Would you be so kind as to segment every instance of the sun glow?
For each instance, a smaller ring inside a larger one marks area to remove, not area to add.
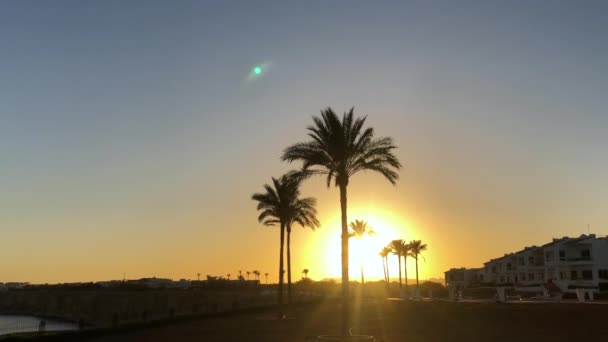
[[[348,223],[356,219],[367,221],[369,227],[376,233],[371,236],[366,235],[359,239],[352,237],[349,242],[349,278],[354,281],[359,281],[361,276],[361,266],[363,266],[366,281],[383,279],[384,275],[381,259],[379,255],[380,250],[392,240],[399,238],[411,238],[409,225],[401,218],[392,213],[384,211],[378,208],[358,208],[351,210],[348,214]],[[340,212],[327,222],[319,232],[325,235],[324,240],[326,241],[325,250],[317,252],[324,253],[322,260],[323,273],[336,278],[340,277],[341,273],[340,222]],[[395,266],[390,266],[397,270],[395,259]],[[394,260],[390,259],[391,265]]]

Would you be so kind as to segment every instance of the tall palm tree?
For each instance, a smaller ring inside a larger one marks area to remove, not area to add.
[[[422,252],[426,251],[429,247],[425,244],[423,244],[421,240],[414,240],[410,242],[410,244],[411,256],[415,258],[416,266],[416,294],[418,297],[419,293],[419,286],[418,265],[418,259]]]
[[[231,274],[227,274],[227,279],[230,280]]]
[[[351,222],[349,226],[351,229],[349,232],[349,237],[354,237],[360,240],[363,236],[367,235],[371,236],[376,233],[368,225],[366,221],[360,220],[362,221],[356,220]],[[363,262],[361,262],[361,284],[364,285],[364,275]]]
[[[391,248],[391,253],[397,256],[398,257],[399,277],[399,285],[400,295],[401,299],[403,297],[402,280],[401,263],[401,259],[405,250],[407,244],[404,240],[400,239],[396,239],[398,240],[392,240],[389,244],[390,250]]]
[[[259,270],[255,270],[251,272],[254,274],[254,280],[258,280],[259,281],[260,272]]]
[[[304,274],[304,277],[302,278],[307,279],[307,276],[309,272],[309,269],[303,269],[302,274]]]
[[[269,273],[267,271],[265,274],[264,272],[265,278],[265,283],[268,284],[268,277]]]
[[[385,280],[387,287],[388,287],[390,281],[388,267],[388,256],[391,252],[391,249],[387,246],[380,251],[379,255],[381,256],[383,264],[383,268],[384,272]]]
[[[402,247],[402,256],[404,260],[404,266],[405,294],[409,293],[408,290],[408,281],[407,262],[407,258],[408,256],[412,256],[411,251],[411,247],[409,243],[405,243]]]
[[[248,282],[250,279],[250,274],[251,272],[250,271],[246,271],[247,277]]]
[[[279,270],[279,289],[278,293],[279,299],[280,314],[282,315],[283,292],[284,276],[284,258],[285,233],[287,230],[287,251],[288,283],[288,301],[291,302],[291,276],[290,239],[291,227],[294,223],[302,226],[315,228],[319,226],[319,222],[316,216],[317,212],[315,208],[316,202],[315,198],[300,198],[299,186],[302,179],[297,172],[290,172],[278,178],[272,178],[273,186],[268,185],[264,185],[266,193],[257,193],[252,196],[252,199],[258,202],[257,208],[260,213],[258,219],[262,223],[269,226],[276,225],[280,225],[280,247]]]
[[[287,289],[288,295],[288,303],[291,304],[292,300],[292,286],[291,257],[290,238],[292,225],[297,224],[304,228],[311,228],[313,231],[321,225],[317,217],[317,211],[315,207],[316,203],[316,199],[311,197],[305,198],[299,198],[300,192],[299,187],[303,179],[301,173],[297,172],[291,172],[287,174],[292,191],[292,201],[287,211],[286,229],[287,233],[287,275],[288,285]]]
[[[370,170],[380,173],[394,185],[398,178],[397,171],[402,166],[393,152],[396,147],[390,137],[374,138],[374,131],[371,127],[363,129],[367,117],[354,118],[354,108],[343,115],[342,120],[329,108],[321,111],[321,117],[313,117],[314,125],[308,127],[310,141],[297,143],[285,149],[281,160],[291,162],[299,160],[303,162],[303,168],[306,176],[313,174],[327,175],[327,187],[331,185],[332,178],[335,178],[335,186],[339,187],[340,193],[341,215],[341,252],[342,274],[342,335],[348,335],[348,315],[349,279],[348,272],[349,248],[347,209],[347,188],[349,184],[350,177],[360,171]]]

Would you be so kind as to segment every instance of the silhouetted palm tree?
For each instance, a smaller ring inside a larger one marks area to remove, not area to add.
[[[247,277],[248,282],[250,278],[250,274],[251,272],[250,271],[246,271]]]
[[[254,274],[255,281],[256,280],[260,281],[259,280],[260,272],[259,270],[255,270],[251,272]]]
[[[412,256],[411,251],[411,247],[409,243],[405,243],[402,247],[402,256],[404,260],[404,267],[405,293],[408,294],[408,281],[407,262],[407,258],[408,256]]]
[[[227,274],[227,279],[230,280],[231,274]]]
[[[268,277],[269,273],[267,271],[265,274],[264,272],[265,278],[265,283],[268,284]]]
[[[366,221],[360,220],[362,221],[356,220],[351,222],[349,226],[352,229],[349,232],[349,237],[355,237],[360,240],[365,234],[370,236],[376,233],[368,226]],[[361,262],[361,284],[364,285],[364,275],[363,262]]]
[[[409,245],[410,245],[411,256],[415,258],[416,266],[416,294],[418,297],[419,291],[419,286],[418,265],[418,257],[422,255],[420,254],[428,249],[426,244],[423,244],[421,240],[414,240],[412,241],[411,241]]]
[[[284,280],[283,252],[284,244],[284,234],[287,229],[287,241],[288,293],[288,299],[291,303],[291,279],[290,240],[291,226],[295,223],[299,224],[304,227],[310,227],[315,228],[319,226],[319,222],[316,216],[317,212],[315,208],[316,200],[313,198],[299,198],[300,193],[299,188],[301,180],[300,173],[293,172],[284,175],[278,179],[272,177],[273,186],[268,185],[264,185],[266,193],[256,193],[251,197],[258,202],[257,209],[262,212],[259,215],[258,220],[266,225],[280,225],[281,230],[280,239],[279,284],[279,301],[280,313],[282,316],[282,306],[283,300],[282,296]]]
[[[391,252],[391,249],[387,246],[382,249],[379,254],[381,256],[383,264],[384,275],[386,284],[388,286],[390,282],[388,267],[388,256]]]
[[[307,276],[309,272],[309,269],[303,269],[302,273],[304,274],[304,277],[302,278],[307,279]]]
[[[391,248],[391,252],[394,254],[398,257],[399,277],[399,281],[400,297],[403,298],[402,280],[401,263],[401,257],[405,254],[403,253],[407,253],[407,244],[404,240],[400,239],[398,239],[390,242],[389,247]]]
[[[390,137],[374,138],[373,128],[363,129],[366,117],[354,118],[354,108],[344,114],[341,121],[331,108],[321,111],[321,117],[313,117],[314,125],[308,126],[310,141],[295,144],[285,149],[282,160],[290,162],[301,160],[305,171],[304,175],[318,174],[327,175],[327,186],[329,187],[333,177],[340,191],[341,217],[341,230],[342,294],[342,332],[344,336],[348,335],[348,314],[349,280],[348,271],[349,249],[347,210],[347,189],[350,177],[360,171],[370,170],[378,172],[385,176],[391,183],[395,184],[398,177],[397,171],[401,165],[392,150],[396,148]]]

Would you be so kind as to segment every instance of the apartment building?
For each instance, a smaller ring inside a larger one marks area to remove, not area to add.
[[[602,291],[608,291],[608,238],[589,234],[574,238],[566,237],[555,239],[548,243],[541,246],[532,246],[485,262],[483,268],[473,269],[452,269],[444,273],[447,286],[461,287],[482,286],[509,286],[521,288],[539,289],[552,283],[563,292],[574,292],[576,288],[590,289],[595,292]]]

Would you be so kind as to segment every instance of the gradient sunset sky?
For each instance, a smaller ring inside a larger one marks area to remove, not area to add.
[[[556,237],[591,233],[608,234],[608,1],[392,1],[74,1],[0,1],[0,281],[69,282],[145,277],[196,278],[196,273],[219,275],[257,269],[277,280],[279,229],[260,226],[251,193],[261,191],[263,184],[296,166],[279,162],[284,147],[307,139],[305,127],[328,105],[340,113],[353,106],[381,136],[393,136],[403,167],[396,187],[374,173],[354,176],[349,185],[349,220],[366,219],[379,233],[364,256],[369,277],[383,277],[378,249],[392,238],[421,239],[430,246],[421,265],[421,278],[440,277],[449,267],[475,267],[490,258]],[[294,278],[306,267],[311,278],[339,277],[339,193],[320,178],[306,182],[302,194],[317,197],[322,226],[317,232],[295,228],[292,239]],[[255,65],[265,66],[261,76],[249,77]],[[351,275],[358,276],[357,260],[352,259]]]

